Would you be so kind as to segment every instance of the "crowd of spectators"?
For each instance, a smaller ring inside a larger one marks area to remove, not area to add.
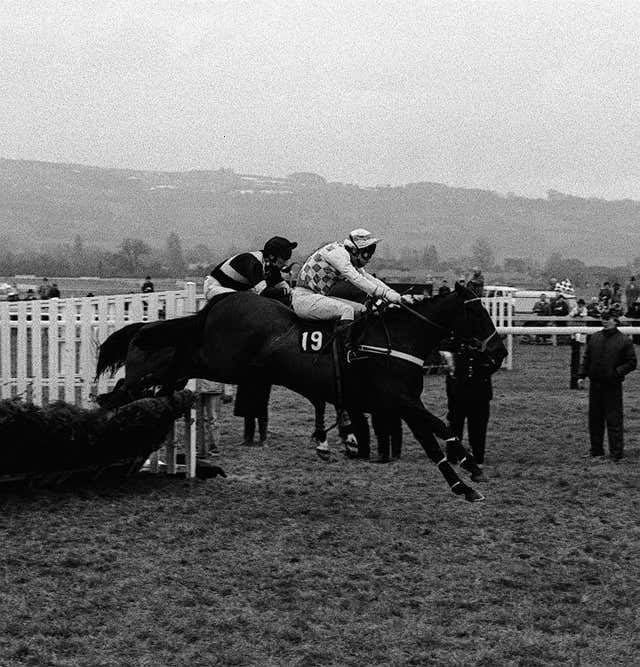
[[[44,300],[61,297],[61,292],[56,282],[49,282],[48,278],[44,277],[40,285],[38,286],[37,291],[30,287],[22,294],[20,289],[17,283],[12,283],[11,288],[7,291],[6,300],[13,302],[24,300]]]
[[[599,289],[598,294],[592,297],[587,304],[583,298],[578,299],[575,307],[571,310],[567,301],[561,290],[566,289],[566,283],[570,285],[567,280],[562,283],[556,283],[550,299],[543,293],[533,307],[533,312],[541,316],[561,316],[602,318],[603,314],[614,314],[619,317],[624,316],[631,319],[640,319],[640,287],[636,282],[635,276],[631,276],[623,291],[619,282],[604,281]]]

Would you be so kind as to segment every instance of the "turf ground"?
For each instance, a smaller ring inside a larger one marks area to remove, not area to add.
[[[278,388],[273,398],[270,446],[264,449],[238,447],[242,426],[226,405],[221,463],[230,477],[190,483],[158,476],[134,478],[118,488],[86,488],[78,491],[5,493],[0,496],[0,665],[635,665],[640,649],[640,371],[630,375],[625,389],[627,457],[623,464],[592,464],[580,457],[587,452],[586,392],[568,391],[568,348],[517,346],[515,371],[497,374],[488,446],[486,502],[472,505],[452,495],[417,443],[407,436],[402,461],[385,467],[343,460],[327,465],[318,460],[308,442],[313,410],[295,395]],[[443,377],[427,377],[424,400],[443,415]]]

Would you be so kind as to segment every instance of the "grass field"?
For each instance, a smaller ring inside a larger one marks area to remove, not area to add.
[[[627,459],[621,464],[594,465],[580,457],[587,452],[586,392],[568,391],[568,348],[518,346],[515,371],[497,375],[486,467],[491,480],[481,487],[488,501],[472,505],[452,495],[417,443],[407,437],[402,461],[384,467],[344,460],[329,465],[317,460],[308,440],[313,416],[310,406],[284,390],[274,391],[269,448],[239,448],[241,423],[226,405],[222,464],[230,477],[191,483],[159,476],[135,478],[118,488],[89,488],[65,492],[3,493],[0,517],[0,665],[637,665],[640,646],[640,371],[629,376],[626,388]],[[426,378],[425,401],[443,415],[443,377]]]

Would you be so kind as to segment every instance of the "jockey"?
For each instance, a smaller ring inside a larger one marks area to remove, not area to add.
[[[204,284],[204,295],[207,300],[223,293],[252,290],[264,296],[270,296],[283,295],[291,290],[282,277],[281,272],[292,255],[292,250],[297,247],[297,242],[292,242],[282,237],[276,236],[271,238],[266,242],[263,250],[236,254],[217,265],[205,279]]]
[[[346,325],[355,319],[355,313],[365,311],[365,305],[350,300],[328,296],[332,288],[340,281],[345,280],[368,295],[381,298],[392,303],[401,303],[401,295],[381,281],[364,270],[364,266],[370,261],[380,240],[364,229],[356,229],[342,242],[332,242],[313,252],[304,263],[298,275],[297,283],[292,295],[292,307],[299,317],[315,320],[338,319]]]

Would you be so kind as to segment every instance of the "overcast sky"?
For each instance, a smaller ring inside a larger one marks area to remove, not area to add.
[[[640,2],[515,2],[434,2],[366,0],[175,1],[0,0],[0,156],[156,170],[227,169],[283,176],[294,171],[315,171],[329,179],[369,185],[429,181],[542,197],[549,187],[581,196],[640,199]]]

